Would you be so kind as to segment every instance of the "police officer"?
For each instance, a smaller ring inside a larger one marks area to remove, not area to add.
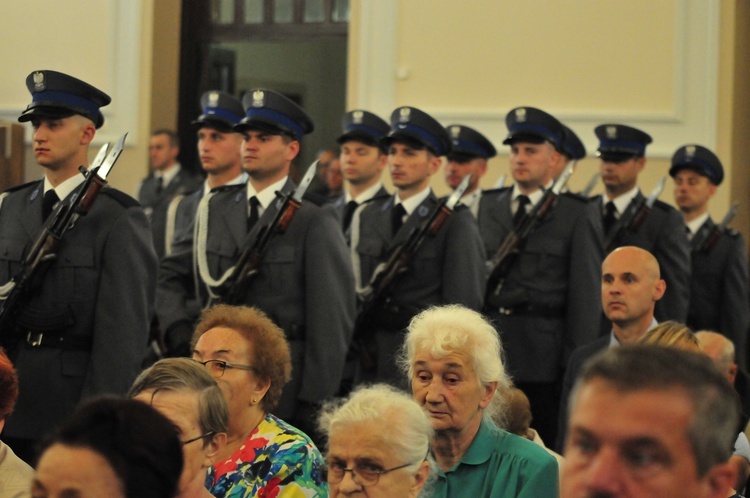
[[[750,310],[748,306],[748,270],[745,240],[737,231],[718,226],[711,218],[708,212],[708,204],[724,177],[723,167],[718,157],[708,148],[695,144],[681,146],[674,154],[669,173],[675,183],[674,194],[676,203],[687,227],[692,259],[692,273],[690,283],[690,300],[687,323],[693,330],[709,330],[721,332],[735,344],[738,364],[744,367],[746,336],[750,322]]]
[[[565,168],[570,161],[578,161],[582,159],[586,156],[586,152],[585,147],[575,132],[566,125],[561,123],[563,127],[564,135],[559,151],[563,157],[563,161],[559,161],[553,165],[550,172],[551,180],[556,181],[562,174]]]
[[[12,330],[2,330],[2,341],[18,370],[20,394],[15,409],[4,429],[4,440],[27,459],[33,440],[41,438],[72,411],[82,398],[105,394],[125,393],[138,372],[147,336],[153,301],[157,263],[147,218],[136,200],[113,188],[104,188],[88,214],[79,218],[63,239],[56,258],[44,275],[40,288],[35,290]],[[57,201],[68,201],[79,189],[84,179],[77,168],[88,163],[88,148],[105,119],[99,109],[112,101],[109,96],[83,81],[57,71],[41,70],[30,74],[25,82],[33,100],[19,118],[19,122],[32,122],[32,143],[35,159],[44,171],[44,178],[8,190],[0,209],[0,283],[8,282],[13,277],[42,228],[43,222]]]
[[[340,146],[340,159],[343,176],[346,183],[345,194],[334,201],[334,205],[342,221],[342,227],[348,242],[350,235],[350,226],[352,217],[357,207],[366,202],[376,199],[388,197],[388,193],[383,186],[381,178],[387,162],[387,153],[380,141],[390,132],[390,126],[378,116],[366,110],[354,110],[346,113],[342,119],[342,135],[336,140]]]
[[[420,311],[432,305],[457,303],[475,309],[481,308],[485,275],[481,242],[474,219],[466,208],[459,207],[448,219],[437,235],[427,237],[411,260],[407,269],[368,320],[369,328],[361,332],[364,345],[374,354],[375,365],[370,371],[362,372],[360,381],[383,381],[402,386],[404,382],[395,361],[396,354],[402,344],[404,331],[410,319]],[[405,243],[412,231],[422,226],[439,203],[429,185],[430,177],[440,169],[442,157],[450,153],[451,141],[443,126],[426,113],[413,107],[399,107],[391,114],[391,131],[382,141],[388,149],[388,161],[391,177],[396,193],[392,196],[369,203],[355,213],[352,223],[352,255],[358,288],[362,289],[368,284],[376,268],[398,246]]]
[[[557,197],[556,203],[521,246],[519,255],[505,276],[501,289],[489,289],[484,311],[497,325],[506,351],[508,368],[517,385],[529,397],[536,428],[545,441],[555,440],[560,383],[564,367],[570,354],[577,347],[597,338],[600,310],[599,287],[601,258],[597,247],[594,226],[586,201],[576,196],[564,194]],[[515,184],[511,187],[484,192],[480,201],[478,222],[487,260],[494,256],[503,242],[542,199],[545,193],[543,186],[551,178],[550,168],[565,160],[560,152],[565,132],[558,120],[542,110],[530,107],[519,107],[510,111],[506,117],[508,134],[503,143],[510,146],[510,165]]]
[[[607,242],[633,215],[638,205],[645,200],[637,185],[637,177],[646,165],[645,148],[652,140],[648,134],[638,129],[620,124],[606,124],[596,127],[595,132],[600,142],[598,154],[601,159],[601,171],[605,194],[593,197],[590,207],[594,211],[602,254],[607,250]],[[689,246],[681,216],[674,208],[663,202],[657,200],[638,230],[625,230],[618,239],[613,241],[613,246],[633,246],[640,247],[650,252],[657,258],[667,289],[663,299],[657,303],[656,316],[658,321],[675,320],[683,323],[687,319],[690,279],[690,259]]]
[[[338,220],[331,206],[320,207],[304,201],[284,233],[276,234],[267,246],[256,274],[249,283],[244,303],[259,308],[284,330],[291,347],[294,377],[284,390],[277,414],[305,430],[313,430],[313,409],[319,403],[335,394],[339,386],[354,319],[355,301],[351,264]],[[232,129],[243,135],[242,151],[243,165],[250,178],[246,185],[224,187],[203,198],[198,217],[205,216],[208,225],[200,229],[195,254],[192,244],[181,243],[161,265],[158,289],[160,307],[159,318],[166,333],[165,340],[172,350],[187,349],[193,330],[192,318],[182,304],[194,278],[198,278],[205,295],[219,293],[221,278],[236,262],[242,249],[256,240],[261,229],[269,225],[278,211],[277,192],[287,193],[296,187],[288,176],[292,160],[298,155],[302,137],[313,130],[313,122],[300,107],[279,93],[264,89],[255,89],[246,93],[243,99],[246,117]],[[193,254],[198,260],[199,273],[193,274]]]
[[[479,186],[480,181],[487,171],[487,161],[496,155],[496,149],[488,139],[479,132],[467,126],[457,124],[446,127],[452,143],[452,148],[447,160],[444,170],[446,183],[454,191],[468,174],[472,175],[468,186],[461,199],[461,203],[470,209],[475,218],[478,212],[479,202],[482,192]]]
[[[142,181],[138,191],[138,199],[149,217],[151,222],[154,245],[159,258],[163,257],[167,246],[171,241],[171,233],[167,233],[168,218],[167,214],[170,203],[175,197],[181,197],[197,189],[201,182],[201,178],[192,172],[182,167],[177,160],[179,149],[178,137],[174,131],[166,129],[160,129],[152,133],[149,144],[150,159],[152,172]]]

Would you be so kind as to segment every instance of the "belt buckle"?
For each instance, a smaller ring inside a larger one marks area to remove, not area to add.
[[[43,338],[43,334],[36,332],[28,332],[26,340],[27,344],[32,347],[37,347],[41,346]]]

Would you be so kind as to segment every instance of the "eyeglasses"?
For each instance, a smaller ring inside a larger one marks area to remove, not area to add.
[[[214,436],[216,433],[215,431],[211,431],[191,439],[182,441],[181,442],[183,446],[188,444],[205,438]]]
[[[384,470],[372,465],[360,465],[356,464],[351,468],[347,468],[336,462],[327,464],[328,474],[328,483],[333,484],[340,483],[343,479],[346,472],[352,472],[352,478],[360,485],[365,487],[374,486],[378,484],[381,475],[413,465],[412,463],[403,464],[399,466]]]
[[[192,360],[205,366],[214,377],[219,378],[223,376],[226,369],[236,369],[248,371],[257,371],[253,366],[237,364],[221,360],[212,360],[214,359],[204,361]]]

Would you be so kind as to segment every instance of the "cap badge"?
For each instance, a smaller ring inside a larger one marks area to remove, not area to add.
[[[515,113],[516,121],[519,122],[525,122],[526,120],[526,109],[524,108],[518,108],[520,109],[516,109]]]
[[[450,129],[450,133],[453,139],[458,139],[460,135],[461,129],[461,127],[456,125],[457,126],[451,126]]]
[[[617,127],[615,126],[607,126],[606,129],[606,134],[608,139],[612,140],[617,139]]]
[[[685,147],[686,159],[692,159],[695,155],[696,151],[696,147],[693,145],[689,145]]]
[[[37,91],[41,91],[45,90],[45,86],[44,75],[42,72],[35,72],[33,76],[34,86],[35,90]]]
[[[411,109],[408,107],[404,107],[400,109],[399,114],[399,121],[402,123],[408,122],[410,118]]]
[[[208,106],[213,107],[217,107],[219,102],[219,93],[217,92],[210,92],[208,96]]]
[[[253,100],[252,103],[252,107],[264,107],[264,98],[265,96],[263,91],[261,90],[256,90],[257,91],[254,91],[252,96]]]
[[[364,113],[361,111],[353,111],[352,116],[353,124],[357,124],[358,125],[362,124]]]

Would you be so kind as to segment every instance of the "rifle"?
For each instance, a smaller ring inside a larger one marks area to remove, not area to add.
[[[724,233],[728,226],[736,215],[739,207],[739,203],[734,203],[729,210],[719,225],[716,226],[711,233],[701,245],[699,250],[706,254],[710,253]]]
[[[309,167],[297,188],[286,193],[276,192],[277,198],[275,202],[277,211],[272,221],[260,229],[256,238],[244,248],[228,279],[224,283],[218,293],[219,301],[229,304],[239,304],[245,301],[249,284],[257,273],[269,242],[277,235],[285,232],[302,203],[302,198],[315,175],[317,170],[318,160],[315,160]]]
[[[410,233],[405,243],[398,246],[391,252],[387,260],[379,264],[374,271],[366,288],[358,293],[359,307],[355,325],[354,343],[361,355],[362,367],[369,371],[376,365],[362,341],[369,325],[367,320],[378,303],[389,298],[389,294],[398,280],[408,269],[413,258],[427,237],[437,235],[453,212],[460,199],[468,187],[471,175],[467,175],[450,197],[440,200],[433,210],[419,227],[415,227]]]
[[[6,284],[0,290],[0,334],[6,342],[10,331],[35,290],[40,287],[47,271],[57,258],[59,248],[67,231],[74,226],[80,216],[85,216],[91,209],[101,190],[106,184],[106,178],[122,152],[127,132],[117,142],[111,152],[107,155],[108,144],[103,145],[89,169],[79,165],[79,171],[86,177],[81,186],[68,202],[59,202],[54,210],[47,219],[40,234],[22,263],[19,272]]]
[[[616,230],[608,237],[605,245],[607,254],[618,247],[622,238],[626,232],[637,232],[652,209],[654,204],[662,192],[666,182],[666,177],[663,177],[660,181],[654,188],[647,199],[640,199],[632,209],[627,210],[632,214],[627,218],[621,218],[616,226]]]
[[[485,296],[485,303],[494,303],[500,294],[505,282],[505,278],[508,274],[526,241],[536,227],[552,209],[557,198],[573,173],[576,161],[572,160],[567,165],[562,174],[550,189],[545,192],[542,198],[534,207],[531,212],[527,213],[521,221],[518,227],[514,228],[505,238],[494,255],[487,263],[490,273],[487,284],[487,288]]]
[[[579,195],[588,198],[593,190],[601,178],[601,174],[597,172],[591,178]]]

